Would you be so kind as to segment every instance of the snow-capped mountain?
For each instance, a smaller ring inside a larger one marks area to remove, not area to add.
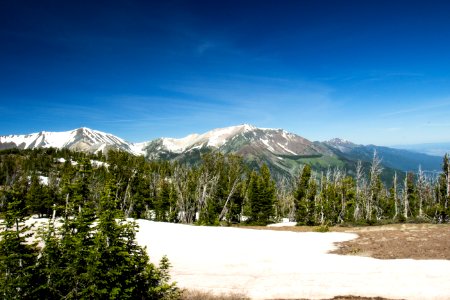
[[[304,138],[281,129],[267,129],[259,128],[246,124],[241,125],[217,129],[201,134],[192,134],[180,139],[168,138],[163,138],[157,139],[148,143],[145,148],[147,156],[151,158],[161,158],[169,156],[173,157],[180,154],[208,149],[208,148],[217,149],[224,153],[253,154],[260,152],[269,153],[273,155],[301,156],[308,155],[321,155],[325,149]]]
[[[350,141],[343,139],[337,138],[335,138],[324,142],[323,143],[344,153],[346,153],[358,146]]]
[[[111,148],[120,149],[135,154],[139,154],[139,148],[142,148],[126,141],[114,135],[83,127],[69,131],[61,132],[48,132],[44,131],[25,135],[16,135],[0,136],[0,149],[16,148],[23,149],[48,148],[52,147],[60,149],[65,148],[78,151],[97,152],[101,150],[106,150]]]
[[[333,162],[339,160],[331,158],[336,156],[331,149],[319,143],[314,143],[298,135],[286,131],[282,129],[271,129],[259,128],[246,124],[236,126],[216,129],[202,134],[192,134],[180,139],[166,138],[157,139],[147,143],[144,149],[145,156],[150,159],[157,159],[176,160],[185,163],[195,163],[199,161],[202,153],[204,153],[215,150],[225,154],[231,153],[241,155],[247,164],[254,167],[259,166],[263,163],[267,164],[275,176],[280,177],[290,176],[298,173],[298,170],[303,163],[321,161],[323,157],[330,157],[326,160]],[[317,165],[320,168],[329,166],[319,162]]]
[[[255,130],[256,127],[246,124],[242,125],[215,129],[202,134],[192,134],[180,139],[168,138],[161,138],[162,145],[166,150],[177,153],[180,153],[190,149],[205,147],[209,147],[218,148],[222,146],[237,135]]]

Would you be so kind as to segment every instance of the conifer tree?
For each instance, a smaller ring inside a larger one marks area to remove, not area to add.
[[[60,228],[56,230],[51,221],[48,227],[42,234],[44,247],[39,260],[40,274],[46,279],[46,283],[41,286],[40,293],[51,299],[154,299],[177,298],[178,290],[174,284],[169,283],[168,269],[170,265],[164,257],[159,267],[150,263],[145,248],[138,246],[135,239],[136,225],[125,220],[123,212],[116,209],[115,184],[108,180],[97,211],[97,219],[95,224],[81,212],[73,211],[73,215],[63,219],[63,223]],[[78,199],[76,192],[73,196]]]
[[[296,218],[297,224],[302,225],[306,225],[308,222],[308,199],[307,199],[310,180],[311,178],[311,168],[309,165],[305,165],[301,173],[294,195],[295,200]]]
[[[250,180],[248,192],[248,197],[250,205],[250,222],[260,225],[265,225],[269,223],[271,218],[274,216],[274,206],[276,197],[275,182],[271,178],[270,171],[266,164],[263,164],[260,170],[259,174],[253,171],[250,176]]]
[[[437,204],[436,215],[437,221],[441,223],[449,221],[450,211],[450,166],[449,157],[446,153],[443,159],[442,172],[438,180],[439,186],[438,184],[437,199],[438,197]]]
[[[6,206],[3,214],[4,218],[0,225],[2,229],[0,233],[0,294],[3,299],[21,299],[34,298],[36,295],[36,291],[40,283],[36,270],[36,264],[38,252],[35,243],[30,244],[25,240],[32,237],[31,228],[25,224],[27,212],[25,198],[15,189],[18,187],[13,187],[4,194],[3,205]]]

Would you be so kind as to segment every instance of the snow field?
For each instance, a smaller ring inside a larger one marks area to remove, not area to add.
[[[391,260],[380,260],[367,257],[334,255],[326,253],[335,247],[333,243],[357,238],[355,234],[344,233],[286,232],[219,227],[204,227],[136,220],[140,227],[137,237],[139,244],[146,246],[152,261],[157,263],[163,255],[167,255],[172,265],[172,280],[176,281],[180,287],[216,292],[242,292],[253,299],[290,298],[308,298],[312,299],[329,298],[338,295],[381,296],[381,297],[411,299],[450,299],[450,261],[440,260],[413,260],[409,259]]]

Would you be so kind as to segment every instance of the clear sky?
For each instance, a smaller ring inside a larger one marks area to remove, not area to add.
[[[111,133],[133,142],[144,141],[163,136],[181,137],[194,132],[201,133],[214,128],[248,123],[259,127],[282,128],[312,140],[324,140],[339,136],[357,143],[385,145],[450,141],[450,1],[376,0],[337,1],[317,0],[248,1],[242,0],[175,1],[13,0],[2,0],[0,7],[0,135],[29,133],[40,131],[64,131],[83,126]]]

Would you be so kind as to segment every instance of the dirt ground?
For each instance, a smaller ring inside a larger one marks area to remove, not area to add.
[[[450,225],[420,224],[398,224],[394,225],[353,228],[348,231],[357,233],[360,236],[355,240],[339,243],[338,249],[332,253],[338,254],[368,256],[381,259],[402,259],[406,258],[415,259],[450,259]]]
[[[336,254],[366,256],[381,259],[443,259],[450,260],[450,224],[395,224],[391,225],[358,227],[330,227],[329,231],[357,233],[359,237],[353,240],[336,244],[339,248],[331,253]],[[264,227],[249,227],[253,229],[262,229],[305,232],[314,230],[314,228],[302,226],[296,226],[294,227],[274,227],[270,228]]]

